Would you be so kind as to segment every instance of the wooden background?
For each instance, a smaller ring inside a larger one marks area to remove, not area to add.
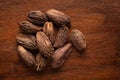
[[[120,0],[0,0],[0,80],[120,80]],[[64,65],[59,71],[54,72],[48,69],[45,71],[41,73],[36,71],[30,67],[28,67],[22,62],[17,54],[16,49],[16,40],[15,36],[19,33],[19,28],[17,24],[17,22],[24,20],[26,20],[26,16],[29,11],[34,10],[40,10],[44,12],[50,8],[54,8],[59,10],[71,16],[72,20],[72,28],[75,28],[80,30],[85,34],[87,41],[87,49],[83,52],[77,52],[74,48],[70,57]]]

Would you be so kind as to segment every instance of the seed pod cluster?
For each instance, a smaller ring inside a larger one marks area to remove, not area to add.
[[[24,62],[29,66],[33,66],[33,69],[35,66],[37,71],[42,71],[46,69],[46,65],[50,63],[50,65],[51,69],[55,69],[54,70],[62,67],[62,66],[66,61],[69,57],[72,51],[72,44],[76,49],[80,51],[86,48],[86,40],[84,35],[79,30],[75,29],[74,29],[70,32],[71,23],[70,18],[70,17],[62,12],[59,11],[54,9],[49,9],[51,10],[48,10],[44,13],[40,11],[32,11],[28,13],[27,20],[29,21],[22,21],[18,23],[19,27],[22,32],[16,36],[16,40],[18,44],[18,48],[17,50],[19,55]],[[68,36],[69,35],[71,36]]]

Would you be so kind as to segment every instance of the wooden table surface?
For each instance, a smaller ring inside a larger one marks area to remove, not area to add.
[[[120,80],[120,0],[62,0],[10,0],[0,0],[0,80]],[[87,49],[83,52],[77,52],[74,48],[69,58],[62,68],[58,71],[54,72],[49,69],[48,69],[41,73],[36,71],[30,67],[26,66],[21,60],[18,55],[16,51],[16,40],[15,36],[19,33],[19,28],[17,24],[17,22],[24,20],[26,20],[26,16],[29,11],[34,10],[40,10],[44,12],[50,8],[54,8],[59,10],[71,16],[72,25],[72,29],[74,28],[78,29],[84,33],[86,37],[87,41]]]

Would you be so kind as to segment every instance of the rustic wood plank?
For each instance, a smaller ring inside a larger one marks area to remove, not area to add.
[[[65,0],[64,1],[58,0],[11,0],[1,0],[0,3],[0,56],[0,80],[53,80],[119,80],[120,78],[120,1],[118,0]],[[15,37],[19,32],[19,28],[17,24],[17,22],[24,20],[26,20],[26,16],[29,11],[34,10],[40,10],[44,12],[48,9],[51,9],[49,8],[54,8],[62,11],[71,16],[72,20],[72,29],[76,28],[82,31],[85,35],[87,39],[87,49],[83,52],[77,52],[74,48],[71,55],[71,56],[60,70],[56,72],[52,72],[52,71],[48,69],[44,72],[40,73],[31,68],[26,66],[19,58],[16,51],[16,41]]]

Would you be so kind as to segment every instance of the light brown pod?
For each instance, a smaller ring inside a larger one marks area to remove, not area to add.
[[[78,31],[80,30],[74,29],[72,31],[71,30],[70,39],[72,43],[76,48],[76,49],[80,51],[81,50],[85,49],[86,47],[86,41],[85,36],[81,33],[83,32]]]
[[[53,60],[51,67],[52,69],[56,69],[61,67],[68,58],[72,50],[72,44],[71,43],[67,43],[66,45],[60,48],[55,51],[53,57],[52,56]]]
[[[30,50],[38,49],[37,48],[36,38],[32,35],[18,34],[16,37],[18,43],[24,47]]]
[[[45,14],[43,12],[39,11],[32,11],[28,13],[28,19],[31,23],[39,25],[43,25],[47,20],[47,18]]]
[[[42,27],[38,27],[34,25],[28,21],[23,21],[18,23],[20,27],[21,30],[25,33],[34,34],[39,31],[42,30]]]
[[[46,33],[44,33],[40,31],[39,33],[38,31],[36,35],[38,48],[42,55],[46,57],[51,57],[54,51],[54,49],[51,42],[45,34]]]
[[[55,38],[55,34],[54,27],[52,22],[46,22],[43,27],[43,32],[45,33],[52,43],[54,42]]]
[[[71,27],[70,17],[62,12],[59,11],[54,9],[49,9],[51,10],[47,10],[46,13],[45,13],[48,19],[55,24],[59,26],[64,25],[69,26],[67,27]]]
[[[37,68],[36,69],[37,71],[41,71],[45,68],[47,61],[43,56],[42,57],[40,53],[38,53],[36,57],[36,64]]]
[[[56,36],[56,38],[53,46],[56,48],[58,48],[62,46],[66,43],[68,37],[68,33],[69,31],[68,27],[64,26],[60,27],[60,28]]]
[[[30,52],[23,47],[19,45],[18,46],[18,53],[22,60],[29,66],[33,66],[35,63],[35,59],[31,52]]]

